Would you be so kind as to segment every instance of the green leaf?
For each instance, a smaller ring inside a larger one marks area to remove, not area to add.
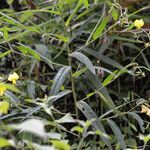
[[[133,112],[128,112],[128,114],[132,116],[135,120],[136,119],[139,124],[140,127],[143,133],[144,133],[145,129],[144,128],[144,123],[141,117],[137,114]]]
[[[40,57],[37,52],[32,49],[31,48],[26,46],[22,44],[19,44],[22,46],[17,46],[17,47],[23,54],[27,54],[28,53],[32,55],[32,56],[38,60],[40,60]]]
[[[41,28],[39,26],[33,25],[35,26],[25,26],[24,29],[30,31],[28,32],[32,31],[30,32],[35,32],[40,33]]]
[[[71,67],[69,66],[65,66],[61,68],[58,72],[54,79],[54,83],[53,83],[51,88],[50,95],[54,95],[59,94],[57,93],[61,90],[60,89],[68,75],[71,69]]]
[[[28,94],[30,98],[35,99],[35,82],[33,81],[28,81],[27,90],[28,90]]]
[[[23,27],[25,26],[11,17],[7,15],[4,13],[0,12],[0,14],[4,17],[3,21],[4,20],[9,23],[13,25],[15,25],[19,27]]]
[[[94,95],[96,93],[94,92],[90,93],[89,94],[88,92],[87,97],[90,97]]]
[[[56,37],[61,40],[65,42],[66,44],[69,40],[69,38],[62,35],[58,35],[57,33]]]
[[[7,2],[10,6],[12,4],[13,0],[7,0]]]
[[[84,129],[85,128],[78,126],[76,126],[71,129],[72,132],[77,131],[75,132],[83,133]]]
[[[42,44],[35,44],[35,48],[36,46],[35,50],[44,61],[53,69],[53,67],[51,59],[51,53],[49,51],[48,47],[46,45]]]
[[[82,53],[78,52],[74,52],[70,54],[69,55],[69,56],[74,57],[80,61],[84,64],[85,64],[88,69],[94,74],[95,74],[95,69],[92,63],[89,58]]]
[[[97,135],[102,136],[108,139],[112,139],[111,138],[108,134],[103,133],[99,130],[96,130],[95,133]]]
[[[14,85],[10,84],[8,84],[0,82],[0,87],[5,87],[7,91],[8,90],[18,93],[20,93],[22,92],[18,90],[20,89],[17,89]]]
[[[53,145],[56,149],[65,150],[70,150],[70,148],[71,150],[70,145],[63,141],[55,140],[50,140]]]
[[[58,11],[48,9],[52,6],[48,6],[50,7],[46,7],[46,9],[44,8],[45,9],[40,9],[28,10],[25,12],[29,11],[33,13],[39,13],[43,12],[44,14],[44,12],[47,13],[51,13],[59,15],[62,14]]]
[[[0,54],[0,58],[2,58],[11,53],[12,51],[13,50],[9,50],[5,52]]]
[[[110,65],[120,69],[126,69],[124,67],[112,59],[107,56],[103,55],[101,55],[99,56],[99,60],[100,60],[108,64],[110,64]]]
[[[4,101],[0,102],[0,115],[3,114],[7,114],[8,112],[9,106],[10,108],[10,103],[7,101]]]
[[[47,99],[47,102],[49,107],[53,105],[53,101],[54,102],[59,99],[72,92],[71,90],[65,90],[61,92],[56,95],[49,96]]]
[[[4,25],[3,30],[3,35],[4,39],[6,39],[7,40],[9,36],[8,32],[9,30],[6,25],[5,27]]]
[[[132,43],[141,43],[141,41],[134,39],[136,38],[130,38],[132,37],[128,38],[121,36],[116,35],[115,34],[114,39],[117,39],[119,41],[126,41]],[[132,26],[132,25],[131,24],[131,26]]]
[[[89,3],[88,0],[83,0],[83,4],[87,9],[89,7]]]
[[[23,36],[28,35],[26,34],[30,32],[28,31],[24,31],[22,32],[18,32],[13,34],[9,34],[9,38],[6,40],[1,40],[0,38],[0,44],[2,44],[10,41],[16,39],[23,38]]]
[[[62,135],[60,133],[54,132],[51,132],[47,133],[47,134],[50,139],[61,140]]]
[[[109,94],[109,93],[105,87],[104,88],[101,82],[98,77],[90,72],[86,72],[87,78],[91,84],[92,85],[94,85],[90,88],[93,88],[94,92],[96,90],[100,90],[96,93],[98,93],[104,101],[109,107],[111,109],[117,110],[115,108],[115,104],[114,104],[112,99]]]
[[[112,12],[111,13],[114,20],[115,21],[119,20],[118,19],[119,14],[118,14],[117,10],[113,7],[112,8]]]
[[[107,119],[107,120],[109,124],[109,125],[114,133],[122,149],[125,150],[126,149],[126,145],[124,139],[124,138],[119,128],[113,120],[109,119]]]
[[[143,140],[145,144],[149,141],[150,141],[150,134],[146,135],[144,135],[140,134],[139,137],[140,140]]]
[[[118,70],[116,70],[113,72],[114,73],[107,76],[109,77],[105,77],[107,78],[103,81],[102,85],[103,83],[103,86],[107,86],[110,82],[111,84],[111,82],[114,78],[115,76],[118,72]]]
[[[75,123],[75,121],[71,115],[69,114],[71,113],[67,113],[67,114],[58,120],[55,120],[55,122],[60,123]]]
[[[32,143],[34,142],[31,143],[35,150],[55,150],[53,146],[45,145],[40,145],[36,143]]]
[[[81,69],[73,74],[73,78],[76,78],[82,74],[88,69],[86,68],[82,68],[84,69]]]
[[[84,0],[79,0],[72,14],[70,15],[65,24],[67,26],[69,26],[70,23],[72,18],[73,18],[78,10],[82,5],[82,1]]]
[[[112,99],[105,98],[110,94],[105,91],[106,92],[104,96],[104,93],[100,92],[97,92],[97,93],[103,101],[109,108],[109,109],[113,109],[114,112],[115,110],[118,116],[119,112],[120,111],[117,111],[115,106],[112,100]]]
[[[32,11],[26,11],[21,15],[20,20],[21,24],[22,23],[26,21],[27,19],[31,19],[29,18],[33,16],[33,15]]]
[[[100,24],[96,30],[93,35],[94,40],[100,37],[107,24],[109,19],[107,18],[109,17],[107,17],[103,19],[101,24]]]
[[[10,91],[6,91],[4,94],[5,96],[9,98],[12,103],[19,104],[20,100],[11,92]]]
[[[7,139],[0,137],[0,148],[3,148],[8,146],[12,146],[12,145]]]
[[[128,138],[127,140],[126,138],[126,145],[131,145],[129,146],[136,150],[138,149],[136,140],[132,138]]]
[[[14,124],[10,125],[10,127],[16,130],[20,130],[22,132],[29,132],[34,134],[40,137],[45,138],[47,137],[47,134],[44,128],[44,124],[43,121],[42,121],[38,119],[31,119],[27,120],[19,124]]]
[[[91,55],[95,57],[99,60],[103,62],[112,66],[121,70],[123,70],[129,73],[130,73],[127,69],[120,64],[115,61],[107,56],[105,55],[99,55],[99,53],[89,48],[88,48],[84,50],[86,51],[84,52],[86,52]]]
[[[103,124],[99,121],[97,116],[92,109],[87,103],[83,101],[79,101],[77,104],[78,109],[81,110],[81,111],[85,116],[88,120],[92,122],[92,126],[93,126],[95,131],[99,130],[103,133],[106,134]],[[106,138],[104,136],[100,135],[102,139],[108,147],[110,150],[112,149],[112,147],[110,141]]]

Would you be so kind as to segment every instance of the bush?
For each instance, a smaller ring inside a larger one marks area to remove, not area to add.
[[[150,108],[149,103],[150,98],[149,79],[150,65],[149,60],[150,54],[149,49],[150,45],[149,10],[149,0],[127,0],[123,1],[111,0],[60,0],[56,1],[26,0],[19,1],[13,0],[7,0],[0,3],[0,26],[0,111],[0,148],[5,149],[21,149],[52,150],[56,149],[65,150],[75,149],[79,150],[84,149],[89,150],[110,149],[148,149],[150,140],[149,127]]]

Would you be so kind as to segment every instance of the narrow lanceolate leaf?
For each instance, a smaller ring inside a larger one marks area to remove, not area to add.
[[[26,11],[21,15],[20,20],[21,24],[22,23],[29,19],[30,19],[30,16],[31,18],[34,14],[30,11]]]
[[[109,125],[114,133],[122,149],[125,150],[126,148],[126,146],[123,135],[120,130],[119,128],[113,120],[109,119],[107,119],[107,120],[109,124]]]
[[[124,71],[125,67],[124,67],[112,59],[107,56],[104,55],[100,55],[99,58],[100,60],[108,64],[110,64],[110,65],[120,69],[123,69]]]
[[[28,81],[27,90],[28,90],[28,94],[30,98],[35,99],[35,82],[33,81]]]
[[[69,66],[65,66],[61,68],[58,72],[54,79],[54,82],[51,88],[50,95],[54,95],[59,94],[57,93],[61,90],[60,89],[68,75],[71,69],[71,67]]]
[[[114,104],[112,99],[109,94],[109,93],[105,87],[103,87],[101,82],[96,75],[92,74],[89,70],[88,72],[86,72],[87,77],[92,86],[91,86],[95,92],[95,90],[99,90],[98,94],[99,94],[104,102],[108,105],[110,109],[114,109],[115,111],[115,104]]]
[[[35,50],[42,59],[53,69],[52,61],[51,56],[51,55],[50,51],[49,51],[47,46],[43,44],[35,44],[34,47],[35,45]]]
[[[86,56],[82,53],[78,52],[74,52],[70,54],[70,56],[75,58],[82,62],[82,63],[86,65],[87,68],[94,74],[95,74],[95,69],[92,63],[87,56]]]
[[[105,80],[104,80],[102,84],[104,85],[102,86],[107,86],[108,84],[112,82],[115,77],[115,76],[118,72],[118,70],[115,70],[113,73],[113,74],[108,75]]]
[[[107,24],[108,20],[108,17],[103,19],[101,24],[100,24],[96,30],[93,35],[93,38],[96,39],[100,37]]]
[[[40,60],[40,57],[38,53],[29,47],[22,44],[19,44],[21,45],[16,47],[22,52],[22,53],[26,55],[27,54],[29,54],[38,60]]]
[[[69,38],[62,35],[57,34],[56,37],[61,40],[67,43],[69,40]]]
[[[20,93],[22,92],[13,85],[0,82],[0,87],[4,87],[8,90],[18,93]]]
[[[99,130],[103,133],[106,134],[103,124],[99,121],[97,116],[92,109],[87,103],[83,101],[79,101],[77,104],[78,109],[80,109],[82,113],[83,113],[88,120],[92,121],[92,126],[93,126],[95,131]],[[110,150],[112,149],[111,143],[110,143],[109,139],[108,139],[101,135],[102,140],[103,140]]]
[[[79,70],[73,74],[73,78],[77,78],[78,77],[82,74],[88,69],[86,68],[84,68]]]
[[[47,102],[49,106],[52,106],[54,104],[52,103],[59,99],[72,92],[70,91],[72,90],[65,90],[61,92],[56,95],[49,96],[47,99]]]
[[[99,55],[99,53],[89,48],[86,48],[85,51],[86,52],[91,55],[95,57],[99,60],[114,67],[128,72],[129,73],[130,73],[127,69],[120,64],[115,61],[107,56],[105,55]]]
[[[140,127],[143,133],[144,133],[145,130],[143,126],[144,124],[144,123],[140,116],[137,114],[133,112],[129,112],[128,114],[130,115],[135,119],[136,119],[139,124]]]
[[[117,22],[119,15],[117,11],[113,6],[112,9],[112,16],[115,22],[116,20]]]
[[[66,26],[70,26],[69,25],[72,19],[75,15],[78,10],[82,5],[82,0],[79,0],[75,8],[72,13],[67,20],[65,24]]]
[[[4,13],[0,12],[0,15],[4,17],[3,20],[4,20],[10,24],[15,25],[19,27],[24,27],[24,25],[14,19],[13,18],[9,16]]]
[[[5,52],[0,54],[0,59],[4,57],[12,52],[12,50],[9,50]]]
[[[9,98],[11,102],[17,104],[15,103],[19,104],[20,100],[19,101],[18,97],[15,96],[12,92],[8,91],[6,91],[4,95]]]

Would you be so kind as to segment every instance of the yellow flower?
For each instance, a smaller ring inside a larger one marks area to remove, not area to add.
[[[6,87],[4,87],[0,85],[0,96],[2,96],[6,90]]]
[[[14,84],[16,84],[16,82],[19,78],[18,74],[15,72],[11,74],[10,74],[8,78],[8,81],[10,81]]]
[[[146,113],[146,116],[147,114],[150,118],[150,108],[146,107],[148,106],[143,105],[141,106],[142,108],[141,113]]]
[[[144,27],[144,22],[141,18],[140,20],[136,19],[134,22],[134,25],[139,31],[143,25]]]

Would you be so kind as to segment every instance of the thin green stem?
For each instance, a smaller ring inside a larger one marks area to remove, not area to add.
[[[70,74],[71,84],[73,97],[74,101],[74,105],[75,109],[76,118],[78,118],[78,109],[76,105],[77,103],[77,101],[75,89],[75,85],[73,75],[73,73],[72,68]],[[72,67],[72,59],[69,55],[71,52],[72,54],[72,51],[69,46],[69,44],[68,42],[66,47],[68,50],[68,56],[69,66]],[[67,27],[66,27],[63,17],[63,11],[60,16],[61,16],[62,22],[64,26],[64,34],[67,38],[69,36],[67,31]],[[72,37],[72,33],[70,36]]]
[[[83,136],[79,143],[78,149],[76,150],[81,150],[82,149],[82,145],[84,140],[84,136]]]
[[[86,126],[83,132],[82,137],[79,143],[79,145],[77,149],[78,150],[82,150],[82,145],[84,140],[87,136],[87,130],[88,128]]]
[[[77,101],[75,89],[75,85],[73,76],[73,72],[71,68],[70,76],[71,80],[72,92],[74,101],[75,109],[76,116],[78,119],[78,110],[76,105],[77,103]],[[69,55],[68,60],[69,58],[69,66],[72,66],[72,59]],[[68,54],[72,53],[71,52],[71,50],[68,45]]]

